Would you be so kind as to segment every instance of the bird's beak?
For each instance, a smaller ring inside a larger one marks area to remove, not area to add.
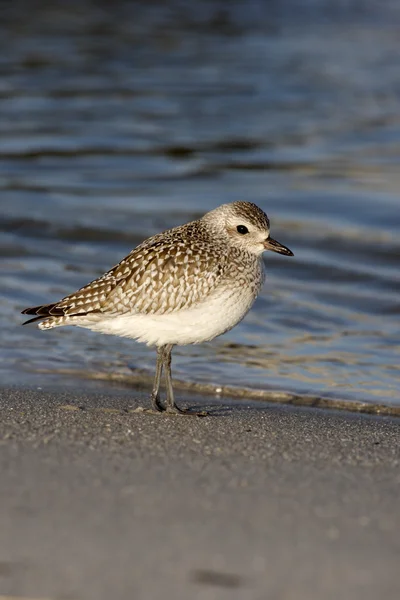
[[[294,256],[293,252],[288,248],[281,244],[277,241],[270,237],[266,239],[264,243],[264,247],[266,250],[270,250],[274,252],[288,256]]]

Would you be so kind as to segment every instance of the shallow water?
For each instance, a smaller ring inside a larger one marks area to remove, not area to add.
[[[395,405],[400,405],[400,270],[400,168],[400,128],[398,50],[400,11],[395,2],[346,2],[341,6],[312,1],[272,3],[238,2],[228,11],[224,3],[191,2],[190,9],[178,3],[115,3],[112,10],[84,3],[36,4],[27,11],[6,7],[0,26],[1,61],[0,66],[1,307],[0,372],[2,384],[43,385],[50,381],[65,385],[64,372],[70,373],[69,385],[80,389],[91,376],[152,377],[155,351],[136,343],[72,328],[41,332],[34,327],[20,328],[22,308],[59,299],[108,269],[147,236],[189,220],[222,203],[239,199],[254,201],[270,214],[272,235],[294,251],[295,259],[265,254],[267,282],[254,308],[238,327],[212,343],[175,349],[174,372],[176,379],[263,390],[278,390],[317,397]]]

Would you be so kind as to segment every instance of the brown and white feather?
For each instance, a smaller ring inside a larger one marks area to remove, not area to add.
[[[264,239],[269,235],[269,219],[255,204],[240,202],[222,206],[206,214],[203,218],[156,235],[146,240],[106,273],[58,302],[25,310],[24,314],[35,315],[29,322],[37,320],[42,330],[64,325],[77,325],[98,331],[131,337],[150,344],[175,343],[194,343],[215,337],[234,326],[246,314],[260,290],[264,275],[261,257]],[[237,232],[237,224],[247,223],[254,233],[244,237]]]

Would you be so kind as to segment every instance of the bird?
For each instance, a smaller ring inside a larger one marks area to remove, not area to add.
[[[145,240],[106,273],[57,302],[26,308],[22,314],[35,316],[22,324],[37,322],[41,330],[70,325],[86,328],[98,332],[130,338],[156,348],[157,356],[154,382],[151,394],[151,412],[174,414],[191,414],[190,410],[180,408],[175,401],[171,371],[171,353],[175,345],[197,344],[211,340],[229,331],[245,317],[261,290],[265,277],[262,253],[267,250],[293,257],[293,252],[270,236],[270,222],[267,214],[253,202],[237,201],[221,205],[200,218],[157,234]],[[161,378],[164,371],[166,398],[163,403],[160,394]]]

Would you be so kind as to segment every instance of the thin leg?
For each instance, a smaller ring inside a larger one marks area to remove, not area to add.
[[[155,411],[162,412],[166,409],[163,406],[160,401],[159,392],[162,371],[163,367],[163,363],[164,351],[165,346],[160,346],[162,347],[157,347],[157,356],[155,377],[154,381],[153,388],[151,395],[151,400],[152,406]]]
[[[163,364],[167,398],[166,405],[166,412],[170,413],[179,414],[185,414],[186,411],[179,409],[175,402],[172,382],[171,371],[171,354],[173,346],[172,344],[167,344],[169,345],[164,346],[163,359]]]
[[[197,412],[181,410],[175,403],[171,374],[171,355],[173,344],[163,345],[164,346],[157,347],[157,357],[155,377],[151,397],[151,401],[153,410],[159,412],[165,412],[170,414],[174,414],[196,416],[206,416],[208,413],[204,411],[200,412]],[[162,371],[164,370],[167,397],[166,402],[166,407],[161,403],[159,393]]]

